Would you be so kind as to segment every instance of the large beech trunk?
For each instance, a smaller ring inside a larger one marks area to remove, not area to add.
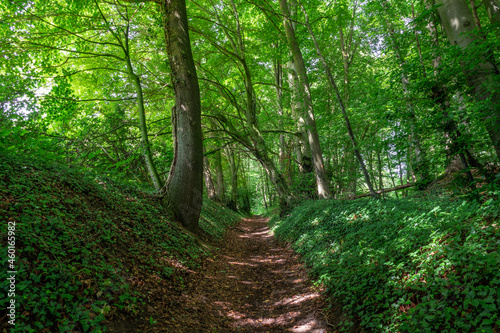
[[[163,0],[162,5],[164,14],[165,34],[167,50],[171,71],[171,78],[175,93],[175,106],[172,110],[174,148],[174,158],[166,185],[166,195],[163,202],[172,208],[176,218],[189,230],[194,231],[198,230],[198,222],[202,204],[203,194],[203,151],[201,121],[201,105],[198,81],[190,44],[185,0]]]
[[[481,102],[486,102],[481,113],[485,126],[497,155],[500,160],[500,109],[497,107],[500,102],[500,93],[494,89],[496,69],[492,63],[487,61],[486,53],[482,62],[478,64],[471,70],[464,66],[464,72],[467,77],[467,83],[476,99]],[[452,45],[457,45],[461,48],[466,50],[470,45],[479,39],[471,34],[476,27],[473,15],[468,5],[467,0],[437,0],[436,3],[441,5],[438,9],[439,14],[447,36]]]
[[[290,11],[288,5],[287,0],[280,0],[279,2],[281,11],[284,17],[284,28],[290,50],[292,54],[294,63],[300,82],[299,87],[303,103],[305,123],[307,127],[307,133],[314,169],[316,176],[317,191],[320,198],[329,198],[331,194],[325,171],[322,152],[316,127],[309,82],[302,54],[295,35],[295,31],[291,23],[290,16]]]

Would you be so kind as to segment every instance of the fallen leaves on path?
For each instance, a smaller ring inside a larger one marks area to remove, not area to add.
[[[295,332],[324,333],[327,326],[321,312],[322,302],[319,292],[312,289],[304,268],[290,248],[274,239],[267,225],[268,219],[260,217],[242,219],[240,224],[229,231],[223,243],[213,257],[206,261],[203,268],[197,272],[186,272],[185,276],[176,278],[183,280],[183,288],[175,294],[171,289],[165,295],[155,295],[149,305],[154,311],[147,323],[140,324],[142,332],[164,332],[179,333],[208,332],[212,333],[251,332]]]

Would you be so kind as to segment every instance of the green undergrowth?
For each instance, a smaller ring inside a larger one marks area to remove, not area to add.
[[[143,303],[144,293],[138,286],[147,284],[150,279],[153,286],[163,284],[174,285],[177,277],[187,270],[196,270],[209,254],[208,250],[175,223],[171,223],[167,213],[152,195],[131,186],[62,166],[5,155],[0,152],[0,212],[1,232],[0,309],[5,310],[9,303],[9,285],[7,269],[13,263],[17,272],[15,276],[15,293],[16,309],[15,326],[7,325],[10,318],[2,317],[2,330],[8,327],[13,332],[104,332],[106,320],[117,317],[137,315]],[[202,211],[200,226],[204,234],[215,240],[222,237],[226,228],[238,221],[239,215],[205,199]],[[15,223],[15,261],[8,257],[8,222]]]
[[[277,237],[290,242],[295,250],[301,255],[317,282],[325,286],[334,312],[341,313],[341,320],[338,327],[341,331],[392,332],[500,332],[500,203],[492,199],[482,204],[444,197],[379,200],[332,201],[310,201],[298,206],[285,218],[272,220],[271,225]]]

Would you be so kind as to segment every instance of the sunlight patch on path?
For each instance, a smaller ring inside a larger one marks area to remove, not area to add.
[[[320,297],[319,293],[309,293],[311,294],[297,295],[296,295],[290,298],[283,299],[273,304],[276,306],[280,306],[292,304],[299,304],[305,301],[310,300],[314,298]]]
[[[226,256],[229,270],[236,270],[231,272],[231,277],[238,276],[242,278],[238,280],[233,279],[233,290],[237,290],[239,297],[233,297],[234,302],[229,305],[225,303],[224,310],[227,317],[233,320],[230,326],[237,332],[303,332],[326,333],[326,324],[319,314],[320,294],[310,289],[305,271],[290,248],[282,246],[275,240],[266,224],[268,219],[258,218],[244,219],[241,225],[233,229],[233,237],[236,247]]]
[[[238,225],[231,228],[213,257],[208,259],[198,273],[189,272],[194,277],[189,284],[189,291],[181,290],[177,303],[171,305],[182,310],[168,320],[172,328],[171,333],[274,333],[295,332],[326,333],[326,322],[321,314],[322,299],[318,291],[312,289],[305,270],[298,260],[297,256],[290,247],[275,240],[267,225],[268,219],[259,217],[245,219]]]

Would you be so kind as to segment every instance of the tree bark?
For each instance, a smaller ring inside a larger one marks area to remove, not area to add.
[[[389,151],[386,151],[386,153],[388,164],[388,168],[390,175],[391,180],[394,188],[396,185],[395,178],[393,173],[391,164],[390,160],[390,156]],[[398,193],[397,190],[395,194],[397,199],[399,199]]]
[[[500,1],[498,0],[484,0],[484,4],[486,7],[487,14],[491,24],[499,24],[500,26]]]
[[[292,117],[295,121],[297,129],[297,134],[295,137],[295,144],[297,160],[299,164],[299,171],[304,174],[312,172],[313,170],[311,154],[309,143],[307,137],[307,133],[305,121],[303,104],[299,90],[299,81],[296,69],[295,63],[291,60],[288,64],[289,73],[288,77],[289,85],[292,91],[291,102]]]
[[[356,157],[359,163],[364,175],[366,184],[370,192],[374,198],[378,198],[378,196],[375,192],[372,185],[371,181],[362,156],[358,147],[357,141],[353,132],[345,106],[336,83],[331,72],[330,68],[327,63],[320,49],[308,19],[307,13],[302,6],[302,10],[305,16],[306,20],[306,25],[309,31],[310,35],[313,40],[317,53],[322,63],[326,73],[329,82],[333,89],[335,93],[343,115],[346,125],[351,142],[353,146]],[[280,4],[284,1],[286,5],[286,0],[280,0]]]
[[[233,130],[232,133],[239,142],[249,149],[265,170],[269,178],[275,187],[281,202],[282,206],[289,206],[291,197],[291,193],[283,177],[269,155],[269,151],[265,141],[260,131],[256,113],[257,109],[255,92],[254,92],[251,74],[245,58],[245,44],[242,27],[240,23],[236,6],[234,2],[230,0],[231,5],[236,25],[234,32],[236,39],[232,39],[228,29],[223,28],[226,37],[232,41],[234,52],[231,52],[233,59],[237,61],[241,66],[241,70],[245,85],[245,106],[244,110],[245,114],[246,128],[248,137],[244,137]],[[218,15],[217,19],[220,25],[224,26]],[[225,124],[232,127],[229,121],[225,119]],[[234,106],[239,109],[239,104]]]
[[[450,141],[449,152],[452,157],[458,154],[464,171],[467,173],[467,177],[470,183],[474,181],[472,174],[465,158],[464,151],[467,150],[461,139],[461,134],[457,126],[456,122],[450,114],[449,112],[450,104],[446,85],[438,80],[438,74],[440,70],[441,62],[441,56],[436,56],[433,60],[434,75],[436,79],[435,85],[432,89],[432,97],[434,101],[441,108],[443,121],[442,126],[444,132],[444,136]],[[436,49],[439,48],[439,41],[436,27],[433,21],[428,23],[428,28],[433,38],[433,45]],[[426,7],[430,7],[429,2]]]
[[[399,175],[400,185],[403,185],[403,169],[402,167],[403,163],[400,152],[398,150],[397,152],[398,161]],[[402,197],[405,197],[405,193],[404,188],[402,192]],[[407,170],[407,173],[409,173],[409,170]]]
[[[379,183],[379,190],[383,190],[383,182],[382,165],[381,156],[380,152],[377,152],[378,171]]]
[[[144,103],[144,99],[140,79],[133,71],[129,59],[127,59],[127,66],[129,71],[129,75],[132,79],[136,90],[137,98],[137,103],[140,123],[141,139],[141,143],[143,151],[143,154],[147,170],[150,177],[156,190],[158,191],[162,188],[163,184],[158,174],[153,160],[149,142],[148,137],[147,125],[146,120]]]
[[[230,199],[228,203],[228,207],[233,210],[237,212],[238,200],[238,168],[239,164],[236,164],[234,153],[232,147],[228,147],[226,150],[228,160],[229,164],[231,184],[231,192]]]
[[[188,28],[188,24],[185,0],[163,0],[162,4],[164,17],[164,30],[168,56],[171,72],[172,83],[175,93],[175,106],[172,110],[174,149],[174,158],[166,185],[166,195],[163,202],[173,209],[175,216],[187,230],[197,231],[203,196],[203,149],[201,123],[201,106],[198,80],[191,50]]]
[[[264,205],[266,210],[268,209],[268,185],[267,176],[264,170],[262,169],[261,179],[263,186],[260,187],[262,193]]]
[[[212,200],[216,201],[217,199],[217,193],[212,176],[212,173],[210,167],[209,161],[207,156],[204,156],[203,160],[204,166],[204,174],[205,186],[207,190],[207,195],[210,200]]]
[[[281,63],[279,57],[274,63],[274,74],[275,78],[276,94],[277,102],[278,106],[279,124],[278,123],[279,128],[283,128],[283,119],[284,115],[283,104],[282,92],[283,78],[283,71]],[[285,138],[282,132],[279,137],[279,168],[280,172],[283,172],[285,168],[285,157],[286,153]]]
[[[222,166],[222,162],[220,150],[219,148],[215,156],[215,163],[216,183],[216,187],[217,197],[220,202],[225,203],[225,193],[224,178]]]
[[[311,152],[313,164],[316,176],[317,191],[320,198],[329,198],[331,194],[325,171],[323,158],[315,121],[310,87],[302,54],[295,35],[295,31],[290,20],[290,11],[288,5],[287,0],[279,0],[280,8],[284,18],[284,28],[288,43],[293,56],[293,61],[295,65],[300,82],[300,90],[303,100],[305,121],[307,129],[308,140]]]
[[[498,159],[500,160],[500,109],[497,107],[500,102],[500,92],[494,89],[494,76],[498,74],[494,64],[487,61],[486,55],[483,62],[477,64],[471,71],[464,65],[464,72],[467,78],[467,83],[475,97],[478,101],[484,103],[481,115]],[[438,8],[439,14],[447,36],[452,45],[456,45],[463,49],[467,52],[467,48],[479,38],[471,34],[476,27],[473,16],[466,0],[436,0],[436,3],[443,5]]]

